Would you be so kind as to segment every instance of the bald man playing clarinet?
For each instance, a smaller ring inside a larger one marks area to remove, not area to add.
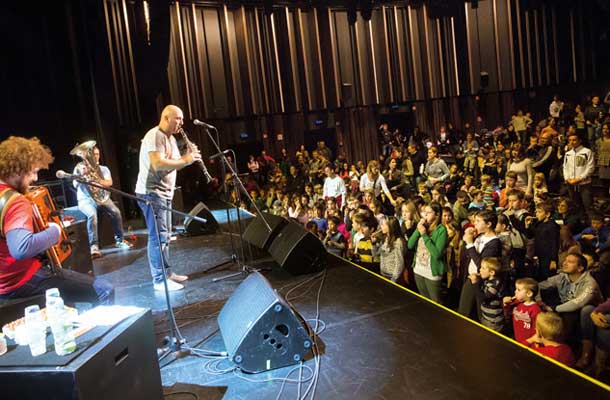
[[[144,216],[148,231],[148,241],[147,254],[155,291],[164,291],[164,272],[167,278],[168,288],[172,292],[183,289],[183,283],[189,277],[169,272],[168,253],[171,225],[171,213],[160,206],[171,208],[174,193],[177,171],[183,168],[201,160],[201,155],[197,147],[192,145],[189,153],[181,156],[174,135],[178,134],[183,124],[183,111],[175,105],[168,105],[163,109],[159,124],[147,132],[141,142],[139,157],[139,172],[135,191],[137,196],[148,202],[138,202]]]

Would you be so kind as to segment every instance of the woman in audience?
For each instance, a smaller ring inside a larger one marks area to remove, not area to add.
[[[387,186],[385,178],[380,174],[379,161],[373,160],[368,163],[366,172],[360,179],[360,190],[362,193],[372,189],[374,197],[379,199],[383,193],[388,199],[393,206],[395,201]]]
[[[443,184],[450,174],[450,172],[446,164],[443,160],[438,157],[438,149],[435,147],[431,147],[428,151],[428,160],[425,165],[424,171],[424,175],[427,179],[427,184],[430,189],[438,183]]]
[[[516,175],[516,188],[524,191],[527,196],[532,196],[533,192],[532,190],[534,171],[532,166],[532,162],[529,158],[525,157],[525,152],[523,148],[519,143],[515,143],[512,147],[511,151],[512,159],[508,166],[508,171],[513,171]]]

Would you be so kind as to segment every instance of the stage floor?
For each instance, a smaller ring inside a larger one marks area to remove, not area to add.
[[[555,364],[506,339],[344,260],[329,255],[329,268],[320,275],[291,276],[277,267],[262,272],[275,288],[288,298],[300,314],[313,326],[317,311],[324,327],[318,338],[320,357],[319,372],[314,399],[489,399],[610,398],[610,388]],[[213,279],[238,270],[238,266],[231,263],[214,268],[218,264],[231,259],[232,250],[230,238],[238,245],[238,236],[228,234],[226,224],[222,224],[224,232],[203,236],[179,239],[172,243],[171,262],[176,272],[190,275],[185,290],[171,294],[179,327],[190,345],[214,351],[224,351],[224,346],[216,320],[217,313],[245,276],[217,282]],[[297,398],[299,393],[299,384],[282,381],[293,366],[258,374],[250,375],[234,372],[220,374],[218,370],[232,368],[228,361],[217,362],[189,355],[185,357],[168,357],[161,362],[164,391],[172,399],[193,399],[192,392],[201,399],[275,399],[283,388],[281,398]],[[153,291],[146,256],[146,236],[140,235],[135,249],[128,251],[110,251],[95,262],[95,271],[116,285],[116,303],[152,308],[156,317],[156,335],[159,343],[167,333],[164,295]],[[304,364],[315,370],[315,360],[308,356]],[[272,266],[264,258],[252,263],[261,266]],[[300,384],[300,394],[305,395],[309,382]],[[295,380],[299,378],[298,368],[288,378]],[[309,370],[303,369],[303,379],[311,375]],[[222,211],[214,211],[216,217],[222,219]]]

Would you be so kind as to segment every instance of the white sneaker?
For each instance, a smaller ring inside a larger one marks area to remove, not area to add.
[[[99,251],[99,247],[96,245],[92,245],[90,249],[92,259],[93,258],[97,258],[102,257],[102,253]]]
[[[168,287],[168,291],[176,291],[184,289],[184,285],[168,279],[167,282]],[[159,283],[157,283],[153,284],[155,292],[156,291],[163,291],[165,290],[163,281]]]

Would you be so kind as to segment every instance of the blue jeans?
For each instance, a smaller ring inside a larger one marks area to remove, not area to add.
[[[97,211],[98,209],[107,214],[111,219],[112,228],[114,233],[114,237],[117,242],[122,241],[123,237],[122,217],[120,211],[111,199],[101,204],[97,204],[91,197],[78,199],[78,207],[87,216],[87,223],[88,237],[90,246],[98,245],[99,241],[98,236],[98,220]]]
[[[114,289],[112,285],[103,279],[93,278],[92,276],[61,268],[55,268],[43,265],[32,277],[29,281],[9,294],[4,295],[0,295],[0,299],[9,300],[43,294],[50,288],[58,288],[63,299],[66,304],[73,304],[79,302],[84,302],[96,304],[114,304]]]
[[[143,213],[148,231],[148,241],[147,252],[151,274],[153,279],[153,283],[159,283],[163,282],[163,268],[168,269],[168,245],[170,240],[171,212],[161,209],[161,206],[167,207],[171,207],[171,200],[162,198],[154,193],[148,194],[137,194],[137,196],[150,202],[150,204],[138,200],[138,204]]]
[[[593,322],[590,317],[591,314],[596,307],[592,305],[587,305],[581,309],[580,315],[582,339],[593,341],[596,345],[606,351],[610,351],[610,329],[598,328]],[[606,320],[610,321],[610,314],[605,314]]]

